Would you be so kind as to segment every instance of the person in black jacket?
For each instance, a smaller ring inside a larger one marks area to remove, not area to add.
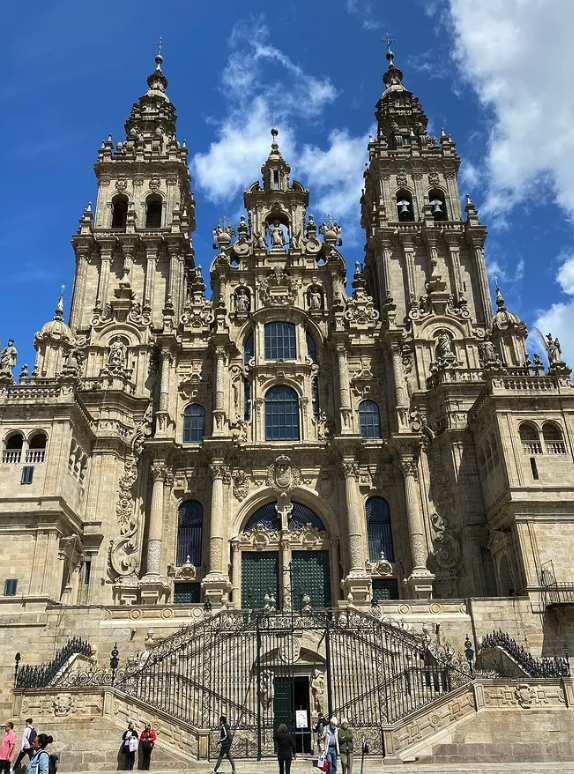
[[[219,740],[220,748],[220,753],[214,768],[212,774],[216,774],[221,764],[224,757],[227,757],[232,767],[232,772],[236,772],[235,762],[230,752],[233,736],[230,726],[228,725],[226,716],[222,715],[220,718],[220,736]]]
[[[292,735],[288,733],[286,724],[280,724],[273,738],[277,744],[277,751],[279,766],[279,770],[280,774],[290,774],[291,764],[291,759],[296,760],[296,752],[295,743]]]
[[[324,716],[324,712],[318,712],[318,719],[316,724],[313,728],[313,731],[316,735],[319,753],[322,751],[322,741],[325,727],[330,723]]]

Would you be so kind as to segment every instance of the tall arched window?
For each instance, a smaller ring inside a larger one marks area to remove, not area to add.
[[[264,346],[265,350],[265,360],[272,360],[282,359],[286,360],[293,360],[297,358],[296,345],[296,335],[295,326],[293,323],[277,321],[265,324]]]
[[[519,428],[519,433],[523,448],[523,452],[530,455],[543,453],[542,445],[538,431],[534,426],[528,423],[522,423]]]
[[[17,464],[21,462],[21,458],[23,445],[23,435],[20,433],[15,433],[9,437],[6,441],[2,456],[2,463],[12,463]]]
[[[128,205],[128,201],[127,197],[121,195],[115,197],[112,202],[112,228],[125,228],[127,219]]]
[[[40,432],[32,436],[29,442],[29,447],[26,456],[26,463],[40,463],[45,461],[47,438],[45,434]]]
[[[244,365],[248,365],[249,361],[253,358],[254,354],[254,345],[253,332],[247,338],[245,342],[244,349]]]
[[[393,545],[389,504],[386,500],[380,497],[370,497],[366,503],[367,529],[368,537],[369,557],[371,561],[379,561],[382,552],[388,561],[394,561],[394,550]]]
[[[162,201],[160,197],[156,195],[152,195],[147,199],[146,216],[146,228],[160,228],[162,221]]]
[[[205,426],[205,411],[202,405],[198,404],[189,404],[184,411],[184,422],[183,443],[199,443],[203,442]]]
[[[432,214],[435,220],[445,220],[447,217],[445,198],[443,192],[438,189],[430,191],[428,195],[429,202]]]
[[[397,213],[400,221],[410,221],[414,220],[414,214],[412,197],[408,191],[402,190],[397,193],[396,196]]]
[[[318,377],[315,377],[312,381],[312,395],[313,415],[316,421],[318,421],[320,417],[320,403],[319,392]]]
[[[299,440],[299,418],[298,395],[292,388],[282,385],[277,385],[268,390],[265,397],[265,437],[267,441],[288,440]]]
[[[547,454],[566,454],[566,449],[561,429],[558,425],[552,422],[547,422],[543,425],[542,432],[545,443]]]
[[[306,334],[306,339],[308,354],[309,357],[315,365],[317,362],[317,347],[314,338],[308,331]]]
[[[375,401],[369,400],[363,400],[359,406],[359,414],[361,434],[363,438],[370,439],[380,439],[382,436],[379,409],[378,405]]]
[[[203,516],[203,508],[200,502],[193,500],[189,500],[180,507],[178,513],[178,525],[176,562],[177,566],[181,566],[189,562],[193,565],[200,566],[202,559],[202,538]]]

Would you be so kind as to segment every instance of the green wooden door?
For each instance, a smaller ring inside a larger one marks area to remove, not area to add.
[[[378,602],[388,600],[399,599],[399,588],[397,579],[374,579],[372,582],[372,592],[374,600]]]
[[[278,552],[242,552],[242,608],[247,609],[260,609],[264,607],[264,598],[266,594],[273,594],[278,601],[278,579],[279,557]]]
[[[274,711],[273,724],[275,729],[283,722],[290,731],[294,725],[293,696],[293,678],[287,677],[276,677],[274,680]]]
[[[311,607],[316,608],[331,607],[331,594],[329,564],[329,551],[292,551],[292,558],[294,602],[294,609],[301,610],[303,594],[308,594],[311,599]]]

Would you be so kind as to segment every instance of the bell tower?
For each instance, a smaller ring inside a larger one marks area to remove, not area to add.
[[[69,327],[76,333],[87,333],[90,327],[97,326],[118,316],[134,316],[144,320],[155,329],[162,329],[165,316],[178,319],[185,301],[185,279],[187,268],[193,266],[191,234],[195,227],[194,200],[191,194],[186,145],[176,138],[176,111],[166,93],[168,82],[162,70],[162,56],[157,54],[155,71],[147,78],[148,90],[133,106],[125,126],[126,138],[114,145],[111,134],[101,145],[95,166],[98,187],[95,211],[88,205],[80,221],[80,229],[72,240],[76,256],[76,276]]]

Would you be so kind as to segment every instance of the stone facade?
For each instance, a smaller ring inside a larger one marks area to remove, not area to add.
[[[37,359],[33,372],[13,379],[17,353],[11,343],[0,358],[0,526],[3,544],[2,683],[9,686],[16,647],[29,664],[45,660],[73,633],[90,637],[104,661],[117,639],[123,656],[142,644],[146,632],[169,633],[204,605],[242,607],[266,590],[266,605],[298,608],[324,584],[321,598],[334,606],[368,606],[377,594],[384,609],[418,623],[428,616],[458,642],[471,627],[476,638],[497,626],[543,655],[559,655],[573,637],[566,597],[555,584],[568,583],[574,535],[574,392],[558,343],[547,337],[548,370],[526,354],[526,325],[507,309],[499,287],[493,314],[484,258],[485,230],[469,197],[462,213],[457,176],[460,160],[451,136],[429,137],[422,105],[406,88],[389,51],[384,93],[377,104],[377,137],[371,138],[361,208],[367,238],[365,264],[355,266],[349,288],[340,227],[332,217],[316,224],[308,209],[309,194],[281,155],[276,129],[261,177],[244,194],[246,216],[235,226],[223,219],[214,230],[210,299],[192,243],[195,219],[186,147],[176,139],[176,118],[159,55],[145,95],[132,107],[123,142],[103,141],[95,167],[98,185],[95,208],[86,207],[74,238],[76,277],[68,325],[60,298],[54,317],[36,336]],[[274,556],[276,590],[260,585],[270,582],[249,558]],[[556,586],[556,599],[551,603],[547,586]]]

